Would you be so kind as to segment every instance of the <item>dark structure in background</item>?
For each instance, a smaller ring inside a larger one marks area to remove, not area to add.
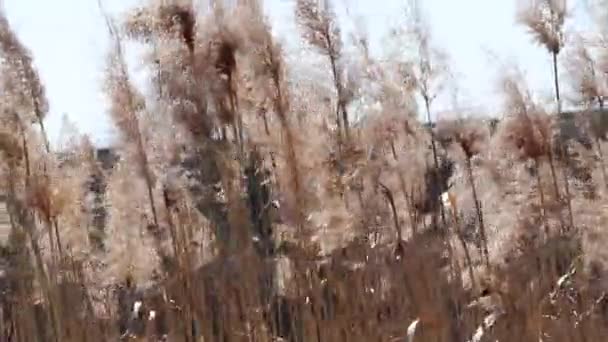
[[[119,161],[120,157],[114,149],[107,147],[101,148],[96,149],[95,156],[97,160],[101,166],[104,170],[109,170],[113,168],[115,164]]]
[[[561,141],[565,141],[574,140],[586,147],[590,148],[595,135],[597,135],[605,137],[608,132],[608,109],[591,109],[585,110],[566,111],[553,117],[558,118],[556,122],[556,136]],[[487,118],[481,117],[477,119],[468,119],[471,120],[478,120],[489,128],[490,134],[495,133],[501,120],[500,118]],[[434,129],[437,123],[433,122],[431,123],[423,123],[423,127],[427,128],[431,127]]]
[[[115,165],[120,159],[118,154],[112,148],[99,148],[95,150],[95,158],[97,162],[96,166],[92,168],[87,185],[90,192],[90,196],[88,205],[92,219],[91,225],[93,229],[89,233],[89,237],[91,241],[98,249],[104,249],[104,241],[105,229],[107,222],[106,193],[107,187],[107,177]]]

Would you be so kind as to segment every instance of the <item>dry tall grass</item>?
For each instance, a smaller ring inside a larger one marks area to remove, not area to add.
[[[117,21],[106,16],[112,40],[104,85],[119,138],[111,150],[95,148],[86,137],[70,136],[61,152],[49,146],[43,120],[49,108],[32,58],[0,12],[1,95],[0,134],[2,203],[6,203],[8,237],[0,247],[0,340],[5,341],[188,341],[603,341],[608,331],[608,258],[604,246],[608,238],[608,184],[602,152],[607,139],[604,113],[606,45],[580,45],[568,53],[567,68],[574,100],[587,106],[591,115],[578,114],[574,133],[564,134],[563,115],[551,115],[535,98],[519,73],[507,71],[496,89],[505,96],[504,115],[497,124],[474,116],[432,123],[433,100],[446,84],[447,62],[433,47],[422,16],[418,12],[392,38],[411,37],[416,54],[380,61],[369,53],[366,35],[356,36],[354,49],[349,51],[330,1],[297,0],[294,11],[304,38],[327,61],[333,91],[322,95],[317,83],[293,82],[296,65],[288,61],[258,1],[215,1],[211,8],[195,8],[190,1],[152,1]],[[562,114],[557,73],[566,9],[562,2],[548,0],[529,8],[522,20],[553,56],[557,109]],[[129,39],[144,43],[150,93],[135,87],[122,51]],[[417,120],[416,96],[421,97],[426,124]],[[596,145],[581,143],[589,135]]]

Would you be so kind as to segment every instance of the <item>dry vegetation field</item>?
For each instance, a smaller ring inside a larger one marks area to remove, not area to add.
[[[95,148],[85,136],[73,136],[61,152],[50,146],[44,124],[49,104],[29,50],[19,41],[4,14],[0,13],[0,184],[3,195],[0,204],[0,341],[146,341],[227,342],[244,341],[337,342],[557,341],[587,342],[608,340],[608,177],[604,157],[608,128],[608,112],[603,109],[608,91],[608,35],[563,39],[567,8],[562,0],[531,0],[516,19],[554,62],[546,71],[555,73],[555,103],[541,103],[516,67],[504,67],[496,88],[505,100],[498,120],[486,120],[466,114],[431,124],[435,100],[450,70],[443,55],[435,48],[422,16],[408,17],[393,36],[414,46],[411,56],[380,61],[371,55],[364,32],[349,38],[342,34],[330,1],[297,0],[294,9],[302,37],[324,62],[330,86],[295,79],[296,62],[289,62],[257,0],[219,1],[211,9],[194,8],[189,1],[152,1],[120,18],[105,17],[111,38],[103,86],[119,138],[111,150]],[[130,41],[145,46],[143,60],[148,73],[147,89],[136,88],[124,57]],[[562,102],[585,109],[562,114]]]

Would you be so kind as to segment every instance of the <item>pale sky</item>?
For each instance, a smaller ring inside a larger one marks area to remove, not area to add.
[[[4,0],[4,7],[10,22],[20,39],[32,52],[37,67],[45,84],[50,104],[50,114],[47,122],[52,139],[56,139],[64,112],[76,124],[81,132],[90,134],[97,143],[107,140],[113,127],[105,112],[106,104],[100,88],[108,42],[106,30],[95,0]],[[552,91],[550,58],[544,49],[534,44],[524,28],[515,23],[516,0],[419,0],[428,17],[436,45],[444,49],[450,57],[450,66],[458,75],[460,104],[467,107],[493,108],[497,105],[496,85],[497,65],[491,61],[488,51],[517,62],[524,71],[531,87],[542,95],[548,95]],[[334,0],[346,28],[354,20],[363,20],[370,35],[372,49],[376,53],[382,51],[382,37],[390,27],[398,24],[403,17],[401,9],[406,0]],[[290,44],[297,41],[292,15],[293,0],[266,0],[265,4],[280,39]],[[568,23],[569,27],[579,30],[590,29],[591,22],[584,14],[583,0],[573,0],[568,3],[574,11]],[[118,14],[142,2],[137,0],[102,0],[106,9],[113,14]],[[437,111],[448,109],[452,103],[447,95],[436,103]],[[348,4],[349,16],[344,15],[344,4]]]

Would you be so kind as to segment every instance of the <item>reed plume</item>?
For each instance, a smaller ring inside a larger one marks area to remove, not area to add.
[[[560,91],[558,63],[558,56],[562,50],[565,43],[563,26],[568,13],[567,4],[567,0],[544,0],[540,1],[527,1],[527,5],[519,12],[518,17],[519,21],[527,26],[536,41],[545,47],[552,57],[555,99],[558,116],[562,114],[562,101]],[[562,174],[565,187],[565,198],[568,210],[570,227],[574,225],[574,221],[571,202],[570,189],[568,176],[565,169],[562,169]],[[569,160],[567,143],[555,145],[559,148],[559,155]]]
[[[331,6],[330,1],[298,0],[296,3],[296,16],[298,21],[305,31],[304,36],[309,43],[316,48],[324,55],[328,57],[335,88],[337,95],[336,122],[339,134],[344,134],[345,138],[349,140],[350,121],[346,106],[347,106],[346,88],[342,79],[343,68],[340,61],[343,47],[340,28],[338,25],[336,16]]]
[[[547,114],[532,101],[531,93],[523,86],[516,76],[511,75],[504,78],[502,85],[505,92],[505,108],[508,108],[510,113],[504,125],[504,132],[506,141],[522,160],[533,160],[535,164],[535,172],[538,190],[540,197],[540,208],[547,235],[549,231],[547,220],[545,196],[541,180],[541,171],[542,161],[547,159],[551,166],[553,162],[551,136],[551,126],[550,119]],[[554,188],[557,196],[559,197],[559,191],[554,173],[552,172]]]
[[[126,64],[122,50],[122,43],[116,29],[107,17],[108,23],[108,29],[114,45],[108,57],[108,62],[107,75],[105,87],[108,94],[111,100],[111,107],[110,112],[111,116],[121,133],[123,140],[127,146],[131,146],[134,150],[133,155],[135,167],[145,180],[147,189],[150,208],[154,226],[159,227],[159,222],[155,200],[153,191],[154,187],[154,176],[150,167],[146,150],[144,138],[142,135],[139,116],[146,110],[145,101],[141,94],[138,93],[131,83]]]
[[[479,232],[481,240],[481,253],[484,259],[486,267],[490,268],[488,241],[481,203],[479,197],[473,170],[473,165],[472,161],[473,157],[478,156],[482,151],[483,146],[487,138],[485,133],[480,126],[471,120],[461,119],[440,128],[445,133],[441,136],[449,137],[464,153],[465,164],[465,168],[475,206],[479,227]]]
[[[284,144],[286,164],[287,164],[289,177],[289,186],[294,196],[293,200],[297,202],[300,208],[296,209],[297,224],[301,230],[303,223],[303,211],[306,206],[306,198],[302,175],[300,173],[300,163],[297,150],[299,143],[290,121],[290,96],[286,83],[286,66],[283,59],[281,47],[273,38],[268,25],[261,16],[261,13],[254,8],[253,15],[258,27],[253,31],[255,35],[253,40],[255,48],[255,68],[257,76],[264,82],[269,82],[271,86],[266,95],[272,104],[273,111],[278,118],[285,138]]]
[[[606,93],[607,80],[604,73],[598,64],[598,60],[582,36],[579,36],[576,48],[569,54],[568,65],[568,74],[570,79],[570,83],[576,97],[576,103],[579,103],[586,108],[592,109],[596,107],[603,112]],[[602,120],[603,114],[589,113],[586,121],[588,130],[591,134],[594,140],[596,149],[600,159],[600,166],[605,183],[608,187],[608,177],[605,166],[601,141],[606,139],[606,131],[604,121]]]
[[[520,2],[520,8],[518,14],[518,20],[523,24],[527,26],[535,41],[544,46],[552,54],[559,54],[563,47],[564,41],[564,35],[563,28],[567,14],[567,0],[541,0],[539,1],[526,1]]]
[[[392,31],[392,35],[399,43],[409,38],[413,43],[414,56],[398,66],[406,89],[413,90],[423,99],[424,111],[429,135],[434,168],[439,172],[440,168],[440,162],[437,147],[436,134],[433,129],[434,123],[432,119],[432,104],[443,89],[445,77],[449,75],[449,70],[446,53],[432,46],[432,38],[430,29],[418,3],[414,0],[409,3],[409,7],[406,12],[406,18],[408,22],[405,27]],[[443,225],[446,223],[444,209],[440,202],[439,209]],[[435,179],[434,183],[439,183],[439,179]]]
[[[582,36],[578,36],[576,47],[568,55],[568,60],[567,68],[569,79],[572,89],[577,97],[576,102],[586,107],[592,107],[596,104],[602,110],[604,106],[604,102],[606,81],[601,70],[599,69],[597,60]]]
[[[45,88],[35,67],[33,61],[30,51],[24,46],[13,31],[4,12],[0,11],[0,48],[3,58],[3,63],[5,66],[6,78],[11,78],[13,83],[12,93],[13,99],[18,103],[20,111],[24,111],[21,115],[31,116],[31,120],[39,125],[47,153],[50,151],[49,141],[45,127],[44,120],[48,112],[49,107],[45,92]]]

